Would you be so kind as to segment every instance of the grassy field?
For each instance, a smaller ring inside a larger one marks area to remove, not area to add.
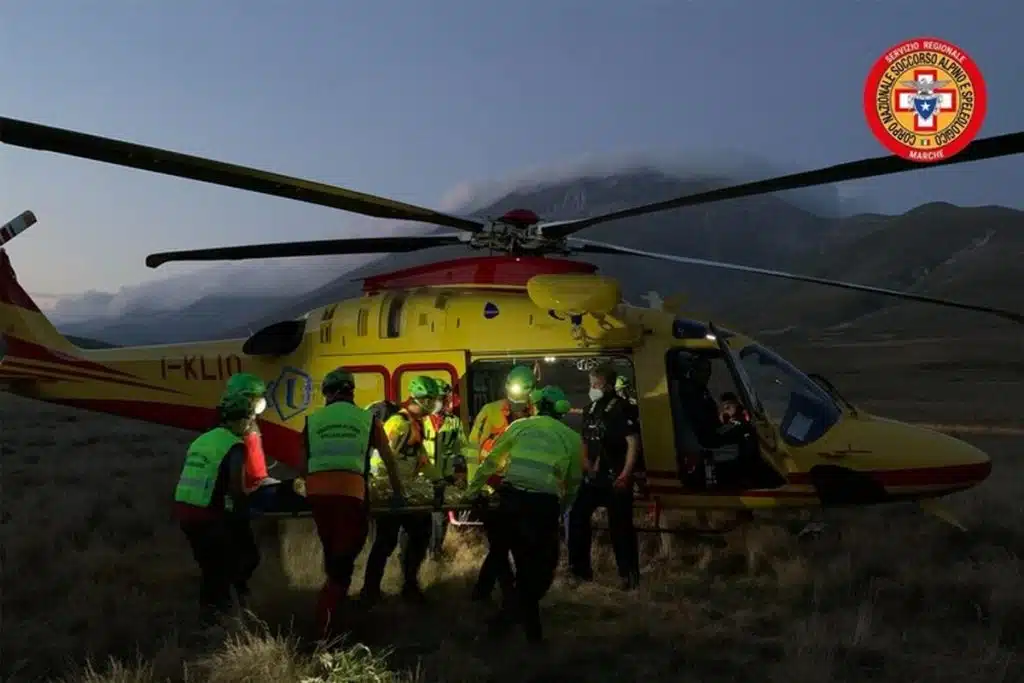
[[[551,643],[542,651],[529,651],[518,633],[500,647],[478,637],[488,610],[470,603],[467,594],[484,549],[471,532],[450,536],[443,561],[428,561],[423,574],[433,604],[418,611],[390,599],[363,620],[353,638],[366,645],[314,651],[308,640],[314,595],[322,580],[319,550],[310,521],[293,520],[265,530],[264,562],[254,582],[254,615],[225,636],[195,634],[197,572],[181,532],[170,519],[169,498],[190,433],[0,396],[2,422],[3,678],[12,681],[65,680],[97,683],[291,681],[614,681],[892,681],[1009,683],[1024,680],[1024,436],[964,435],[993,456],[996,473],[983,485],[947,502],[969,529],[965,534],[906,505],[825,514],[830,532],[810,541],[795,538],[804,520],[783,518],[732,532],[718,544],[686,542],[662,547],[656,537],[645,538],[643,588],[633,596],[614,589],[611,555],[601,547],[596,568],[610,583],[574,590],[558,581],[543,605]],[[985,353],[953,367],[947,354],[822,346],[792,351],[809,369],[823,370],[852,401],[903,419],[957,423],[1020,424],[1020,373],[1003,373]],[[390,566],[386,590],[397,589],[397,567]],[[827,373],[848,362],[859,371]]]

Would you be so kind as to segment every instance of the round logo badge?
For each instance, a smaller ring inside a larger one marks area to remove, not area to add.
[[[865,83],[863,98],[865,114],[872,131],[882,144],[893,153],[906,159],[926,163],[946,160],[964,149],[979,133],[986,111],[986,92],[983,77],[975,62],[958,46],[936,38],[916,38],[896,45],[882,54],[873,67]]]

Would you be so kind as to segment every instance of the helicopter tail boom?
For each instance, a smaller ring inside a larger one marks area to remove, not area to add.
[[[57,330],[18,281],[6,250],[0,248],[0,385],[10,390],[27,387],[40,382],[57,381],[52,373],[46,371],[33,359],[73,353],[78,349]]]

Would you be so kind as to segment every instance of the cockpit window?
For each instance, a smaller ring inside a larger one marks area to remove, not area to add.
[[[777,426],[784,441],[791,445],[800,446],[814,442],[826,433],[840,418],[842,411],[833,398],[815,382],[790,363],[774,352],[754,342],[742,348],[738,355],[745,371],[769,419]]]

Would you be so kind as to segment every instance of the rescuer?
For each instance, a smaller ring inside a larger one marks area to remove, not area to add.
[[[492,634],[500,635],[517,621],[522,623],[528,642],[539,643],[543,638],[539,614],[539,603],[552,584],[559,558],[559,526],[561,515],[573,504],[582,476],[582,443],[580,435],[560,421],[571,407],[564,393],[559,387],[547,386],[530,395],[538,414],[513,422],[496,441],[485,461],[481,464],[467,490],[468,497],[479,497],[489,477],[500,472],[503,479],[496,492],[499,504],[492,521],[491,552],[511,553],[515,564],[514,584],[510,591],[504,591],[501,611],[491,623]]]
[[[355,382],[352,373],[343,368],[337,368],[326,375],[322,383],[325,406],[308,416],[303,434],[305,447],[299,473],[305,478],[306,497],[313,515],[323,551],[326,580],[320,592],[316,608],[317,629],[324,638],[339,631],[337,616],[350,588],[356,558],[365,544],[369,523],[367,480],[371,447],[376,449],[390,479],[393,494],[392,507],[404,506],[404,494],[397,467],[382,424],[371,412],[354,405]]]
[[[466,485],[467,464],[465,454],[468,444],[463,424],[458,414],[458,398],[449,383],[439,380],[434,380],[438,387],[439,397],[431,413],[424,422],[425,432],[425,444],[430,460],[444,477],[446,483],[462,488]],[[432,513],[432,534],[430,546],[432,553],[436,554],[440,552],[447,529],[447,513],[440,511]]]
[[[568,545],[570,570],[575,578],[582,581],[592,581],[591,555],[592,535],[591,518],[597,507],[605,507],[608,512],[609,529],[619,574],[624,589],[635,589],[639,583],[639,555],[637,537],[633,521],[633,475],[639,449],[639,429],[629,404],[617,396],[614,389],[618,372],[610,365],[601,365],[590,372],[590,397],[592,402],[584,412],[583,429],[585,460],[583,467],[587,475],[570,514]]]
[[[361,601],[368,607],[379,601],[381,594],[380,586],[388,558],[397,546],[400,531],[404,529],[407,536],[407,544],[402,555],[403,587],[401,593],[404,600],[421,604],[425,599],[418,580],[418,573],[429,548],[432,520],[430,511],[395,512],[377,517],[375,538],[367,559]],[[395,455],[401,480],[406,488],[419,476],[424,476],[437,489],[443,489],[444,478],[430,461],[424,441],[424,421],[433,409],[439,394],[436,382],[428,376],[419,376],[412,379],[409,386],[409,395],[397,413],[388,418],[384,426],[391,450]]]
[[[532,415],[534,411],[529,397],[535,386],[535,375],[532,369],[525,366],[514,366],[506,377],[505,386],[506,397],[486,404],[476,416],[469,438],[470,445],[479,450],[478,461],[483,463],[495,441],[515,420]],[[484,560],[479,571],[478,579],[473,589],[471,599],[475,601],[489,600],[495,584],[500,582],[503,592],[511,585],[511,571],[507,553],[500,554],[490,550]],[[490,522],[492,516],[489,511],[483,511],[484,528],[490,542]],[[492,549],[496,545],[489,542]]]
[[[201,573],[199,597],[201,619],[205,625],[212,625],[230,610],[233,587],[241,604],[248,592],[248,581],[259,561],[258,550],[250,528],[243,484],[246,457],[243,437],[254,416],[253,403],[247,396],[227,392],[217,405],[218,425],[191,442],[174,494],[174,515],[188,540]]]
[[[640,419],[638,402],[633,393],[633,386],[631,382],[626,376],[618,374],[615,381],[615,394],[626,403],[626,407],[639,432],[640,426]],[[638,439],[638,451],[635,466],[633,470],[634,494],[639,497],[646,497],[649,491],[644,453],[642,447],[642,439]]]
[[[246,450],[246,472],[244,484],[247,493],[254,491],[260,487],[280,483],[277,479],[269,477],[258,422],[253,418],[248,426],[244,438]],[[266,385],[260,378],[250,373],[235,373],[227,380],[225,394],[233,393],[245,396],[254,402],[254,415],[259,416],[266,408]]]

